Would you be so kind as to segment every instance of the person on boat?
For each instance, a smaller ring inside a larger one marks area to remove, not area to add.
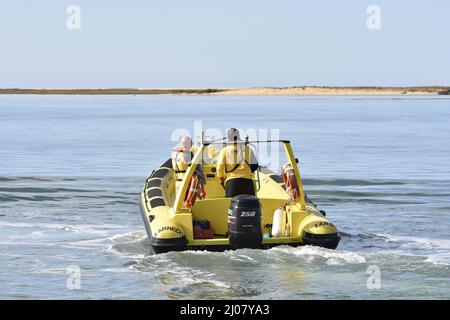
[[[194,154],[197,150],[197,147],[193,145],[192,139],[188,136],[181,136],[179,143],[176,147],[172,149],[172,153],[171,157],[172,161],[172,166],[177,174],[183,174],[187,169],[193,158]],[[206,184],[206,180],[199,164],[196,168],[195,172],[199,175],[201,179],[203,184]]]
[[[228,138],[227,145],[221,151],[217,160],[217,175],[225,189],[226,197],[233,197],[237,195],[244,194],[255,195],[255,190],[252,178],[253,172],[257,170],[258,166],[255,154],[247,144],[240,139],[240,134],[238,130],[234,128],[228,129],[227,138]]]
[[[171,156],[173,169],[177,172],[185,172],[187,168],[193,157],[193,146],[192,139],[188,136],[181,136],[180,140],[178,145],[172,149],[172,153]]]

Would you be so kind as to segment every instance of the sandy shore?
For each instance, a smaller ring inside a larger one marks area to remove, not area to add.
[[[176,94],[199,95],[253,95],[257,96],[264,95],[450,95],[450,87],[444,86],[402,87],[329,87],[307,86],[297,86],[295,87],[266,87],[244,88],[183,88],[161,89],[109,88],[101,89],[97,88],[91,89],[19,89],[15,88],[7,89],[0,89],[0,94],[76,94],[80,95],[101,94],[132,94],[136,95],[147,94]]]
[[[216,95],[427,95],[450,94],[450,87],[323,87],[303,86],[301,87],[285,87],[277,88],[273,87],[261,88],[241,88],[231,89],[214,93]]]

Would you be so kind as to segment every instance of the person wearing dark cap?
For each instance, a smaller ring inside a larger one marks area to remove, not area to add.
[[[237,195],[244,194],[255,195],[255,190],[252,178],[253,172],[257,170],[258,166],[255,154],[247,144],[240,139],[240,135],[238,129],[232,128],[228,130],[227,136],[228,138],[227,144],[221,151],[217,160],[217,175],[221,183],[225,188],[226,197],[233,197]]]

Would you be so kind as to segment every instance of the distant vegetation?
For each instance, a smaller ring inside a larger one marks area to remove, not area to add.
[[[9,89],[0,89],[0,94],[52,94],[75,95],[92,95],[115,94],[136,94],[134,95],[143,94],[202,94],[206,94],[224,91],[221,89],[130,89],[126,88],[120,89],[24,89],[13,88]]]
[[[438,92],[439,95],[450,95],[450,89],[446,90],[443,90]]]
[[[321,86],[295,86],[294,88],[311,88],[326,89],[343,90],[341,91],[348,90],[361,91],[392,92],[396,92],[400,91],[404,94],[422,92],[438,94],[444,94],[442,95],[450,94],[450,87],[446,86],[425,86],[403,87],[392,87],[370,86],[350,86],[346,87],[340,86],[333,87]],[[282,87],[278,89],[283,89]]]

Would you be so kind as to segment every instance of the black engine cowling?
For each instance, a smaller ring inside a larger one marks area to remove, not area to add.
[[[257,198],[252,195],[240,195],[233,197],[228,212],[228,231],[230,243],[230,247],[233,249],[246,248],[260,248],[262,240],[261,218],[261,206]]]

